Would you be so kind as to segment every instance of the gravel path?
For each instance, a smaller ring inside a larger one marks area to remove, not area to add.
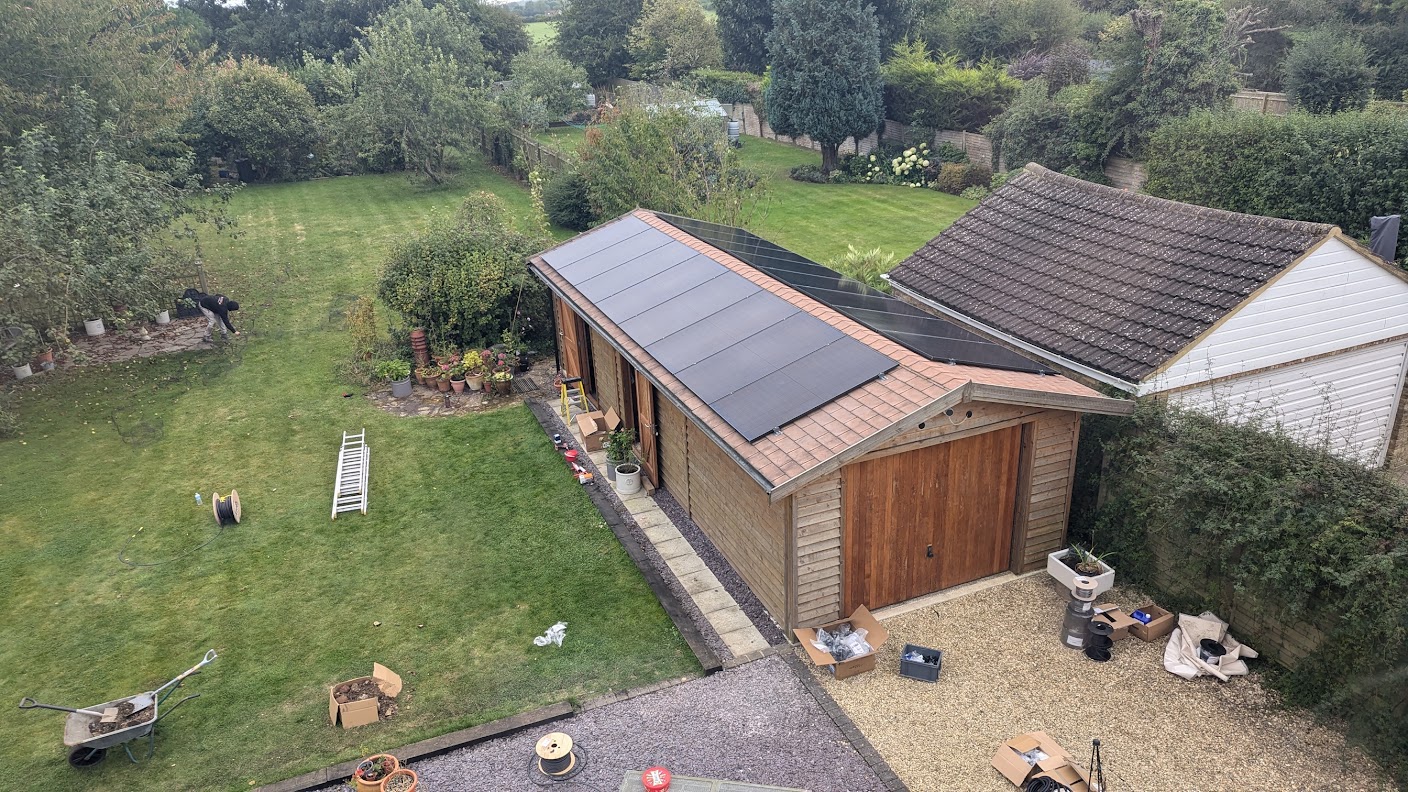
[[[419,792],[516,792],[537,789],[528,779],[527,770],[535,741],[550,729],[567,732],[589,755],[585,771],[571,781],[550,786],[564,792],[615,792],[626,772],[660,764],[681,775],[722,778],[760,784],[803,788],[818,792],[884,792],[885,788],[781,658],[772,657],[647,695],[594,709],[547,727],[484,743],[410,765],[420,776]]]
[[[1222,683],[1207,677],[1188,682],[1165,671],[1160,663],[1165,642],[1145,643],[1131,636],[1115,644],[1114,660],[1100,665],[1059,644],[1058,635],[1067,596],[1063,587],[1039,574],[886,621],[891,636],[879,655],[877,670],[838,682],[821,672],[815,676],[913,792],[1012,792],[1016,789],[989,766],[1000,743],[1023,731],[1044,730],[1084,762],[1090,755],[1090,739],[1100,737],[1108,785],[1116,792],[1269,792],[1374,791],[1395,789],[1360,751],[1347,749],[1342,736],[1300,712],[1284,710],[1253,676]],[[915,682],[897,675],[898,655],[906,642],[945,650],[938,684]],[[1135,606],[1148,602],[1135,592],[1117,590],[1101,600]]]
[[[655,491],[654,498],[658,506],[671,520],[696,553],[734,599],[770,645],[777,645],[786,642],[784,634],[762,603],[742,579],[715,545],[693,521],[685,510],[666,488]]]
[[[630,527],[631,535],[645,552],[646,558],[672,592],[689,618],[699,630],[707,646],[722,661],[732,659],[733,655],[684,588],[650,541],[625,508],[610,482],[606,479],[606,472],[597,468],[585,453],[580,456],[578,461],[593,472],[594,480],[585,486],[596,486],[600,492],[607,494],[618,514]],[[548,431],[549,437],[556,432],[572,442],[581,451],[572,434],[560,416],[557,405],[550,401],[544,400],[539,402],[546,407],[545,411],[551,418],[553,428]],[[667,511],[667,516],[675,517]]]

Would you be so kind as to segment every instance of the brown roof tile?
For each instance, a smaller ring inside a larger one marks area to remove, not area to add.
[[[1093,184],[1031,165],[889,273],[894,282],[975,321],[1076,362],[1134,383],[1150,374],[1331,232],[1334,226],[1246,215],[1190,205]]]

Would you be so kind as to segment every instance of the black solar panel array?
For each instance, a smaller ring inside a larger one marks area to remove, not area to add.
[[[728,253],[886,336],[931,360],[1026,372],[1050,374],[1054,371],[1007,348],[991,342],[945,319],[938,317],[776,245],[742,229],[682,217],[660,214],[661,218],[687,233]]]
[[[547,263],[750,442],[897,366],[896,362],[633,216],[627,217],[587,233],[541,256]]]

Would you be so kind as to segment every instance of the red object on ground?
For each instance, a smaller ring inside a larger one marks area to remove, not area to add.
[[[578,451],[574,449],[564,452],[564,457],[567,463],[571,466],[578,460]]]
[[[642,773],[642,783],[645,789],[649,792],[664,792],[669,789],[671,779],[671,775],[669,770],[663,767],[656,766],[648,769]]]

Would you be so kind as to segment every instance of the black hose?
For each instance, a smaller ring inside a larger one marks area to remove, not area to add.
[[[126,551],[131,541],[136,538],[137,534],[131,535],[118,551],[117,557],[120,562],[130,567],[137,568],[155,567],[181,560],[194,554],[216,541],[225,529],[226,525],[222,523],[217,530],[214,536],[201,544],[175,557],[157,562],[141,563],[128,560]]]
[[[221,498],[217,499],[215,506],[215,512],[219,525],[223,527],[230,523],[235,522],[233,499],[229,496]]]
[[[1024,788],[1024,792],[1071,792],[1070,788],[1048,777],[1041,777],[1031,779]]]

